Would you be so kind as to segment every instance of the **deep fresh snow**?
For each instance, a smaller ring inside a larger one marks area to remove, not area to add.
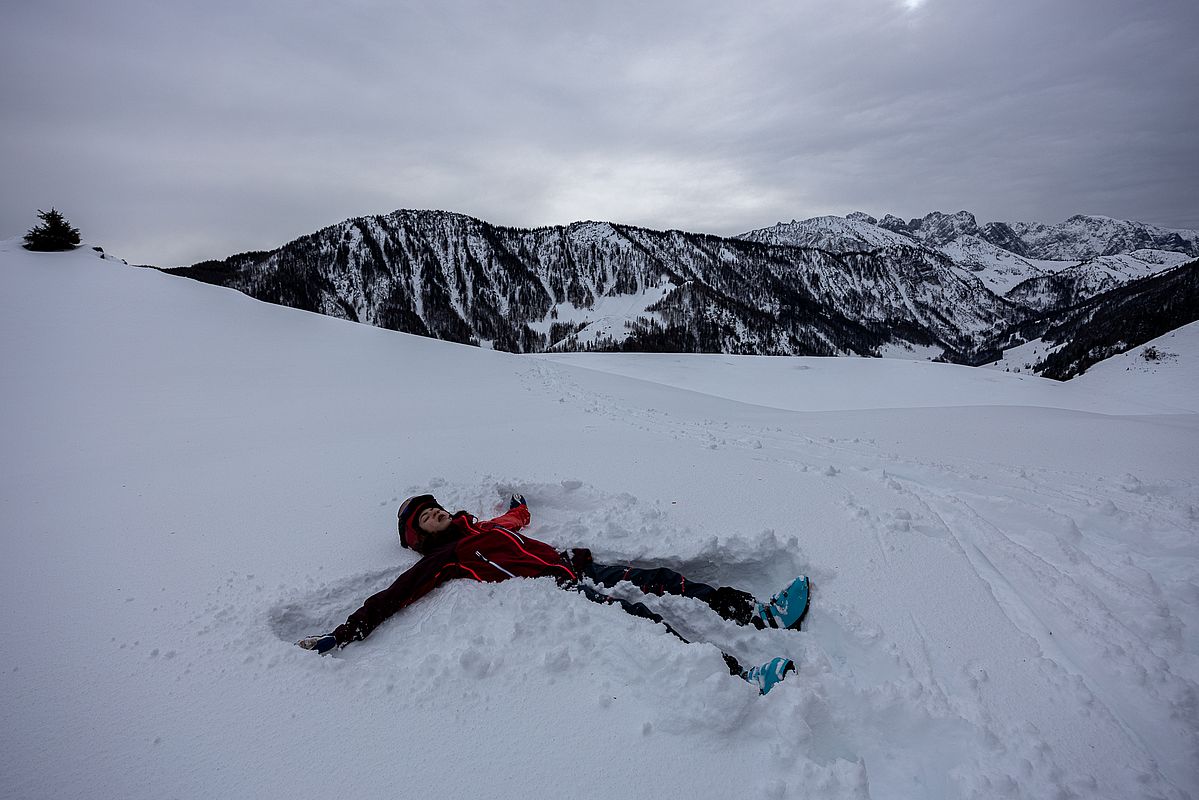
[[[378,797],[1115,798],[1199,796],[1199,413],[1199,342],[1190,328],[1177,332],[1153,375],[1101,364],[1073,383],[917,361],[666,356],[518,356],[434,341],[259,303],[238,293],[100,259],[91,250],[35,255],[0,241],[3,361],[0,575],[5,647],[0,798]],[[813,606],[803,632],[739,630],[687,599],[654,601],[690,637],[719,644],[748,663],[785,653],[800,669],[767,697],[728,675],[713,645],[681,643],[656,626],[536,580],[447,585],[381,627],[370,639],[324,659],[291,645],[300,635],[327,631],[414,560],[396,544],[394,510],[402,497],[428,489],[451,506],[492,514],[512,490],[529,498],[533,536],[561,545],[591,545],[599,558],[670,564],[695,578],[769,594],[800,571],[813,577]]]

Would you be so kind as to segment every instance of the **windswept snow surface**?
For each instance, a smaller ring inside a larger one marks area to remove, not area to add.
[[[259,303],[239,293],[103,260],[90,251],[36,255],[0,242],[0,321],[3,349],[0,587],[5,635],[0,798],[380,797],[1115,798],[1199,796],[1199,568],[1199,415],[1107,395],[1098,371],[1086,396],[1033,378],[916,362],[705,357],[680,360],[516,356],[429,340]],[[512,490],[527,496],[534,519],[528,533],[558,545],[591,545],[599,559],[672,565],[697,580],[739,586],[766,597],[799,572],[813,577],[813,605],[803,632],[757,631],[727,625],[693,600],[652,598],[686,635],[722,646],[749,664],[788,654],[799,669],[766,698],[728,673],[713,644],[684,644],[657,626],[538,580],[448,584],[386,623],[367,640],[324,658],[292,646],[299,636],[328,630],[415,560],[395,542],[394,511],[403,496],[428,489],[450,506],[492,514]]]

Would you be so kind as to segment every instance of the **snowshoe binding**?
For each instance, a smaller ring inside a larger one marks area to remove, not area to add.
[[[772,688],[783,680],[788,673],[797,671],[792,659],[781,657],[776,657],[762,665],[751,668],[740,674],[740,677],[748,682],[758,686],[761,695],[767,694]]]
[[[766,603],[758,603],[756,607],[756,618],[754,622],[756,627],[784,628],[798,631],[802,621],[807,612],[809,604],[809,582],[807,576],[800,576]]]

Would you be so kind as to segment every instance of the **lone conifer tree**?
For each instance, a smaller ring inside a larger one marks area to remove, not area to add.
[[[38,216],[42,219],[42,224],[34,226],[24,235],[24,247],[29,250],[36,251],[62,251],[74,249],[80,242],[80,231],[69,224],[60,212],[53,208],[47,212],[38,210]]]

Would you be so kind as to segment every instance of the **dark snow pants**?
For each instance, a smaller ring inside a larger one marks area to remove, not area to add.
[[[716,591],[714,587],[698,582],[688,581],[679,573],[664,567],[650,569],[638,568],[630,566],[615,566],[599,564],[592,562],[583,569],[583,574],[597,584],[607,587],[613,587],[621,581],[628,581],[644,593],[658,595],[669,594],[694,598],[707,602]]]
[[[610,588],[622,581],[628,581],[644,593],[658,595],[668,594],[694,598],[706,603],[721,617],[741,625],[752,624],[755,599],[748,593],[727,587],[713,587],[699,582],[689,581],[679,573],[666,568],[645,569],[628,566],[612,566],[589,562],[579,570],[581,578],[588,578],[597,585]],[[642,604],[605,595],[586,583],[571,586],[593,602],[619,605],[626,613],[661,624],[671,633],[684,642],[689,642],[658,614]],[[744,670],[732,656],[722,653],[732,675],[740,675]]]

